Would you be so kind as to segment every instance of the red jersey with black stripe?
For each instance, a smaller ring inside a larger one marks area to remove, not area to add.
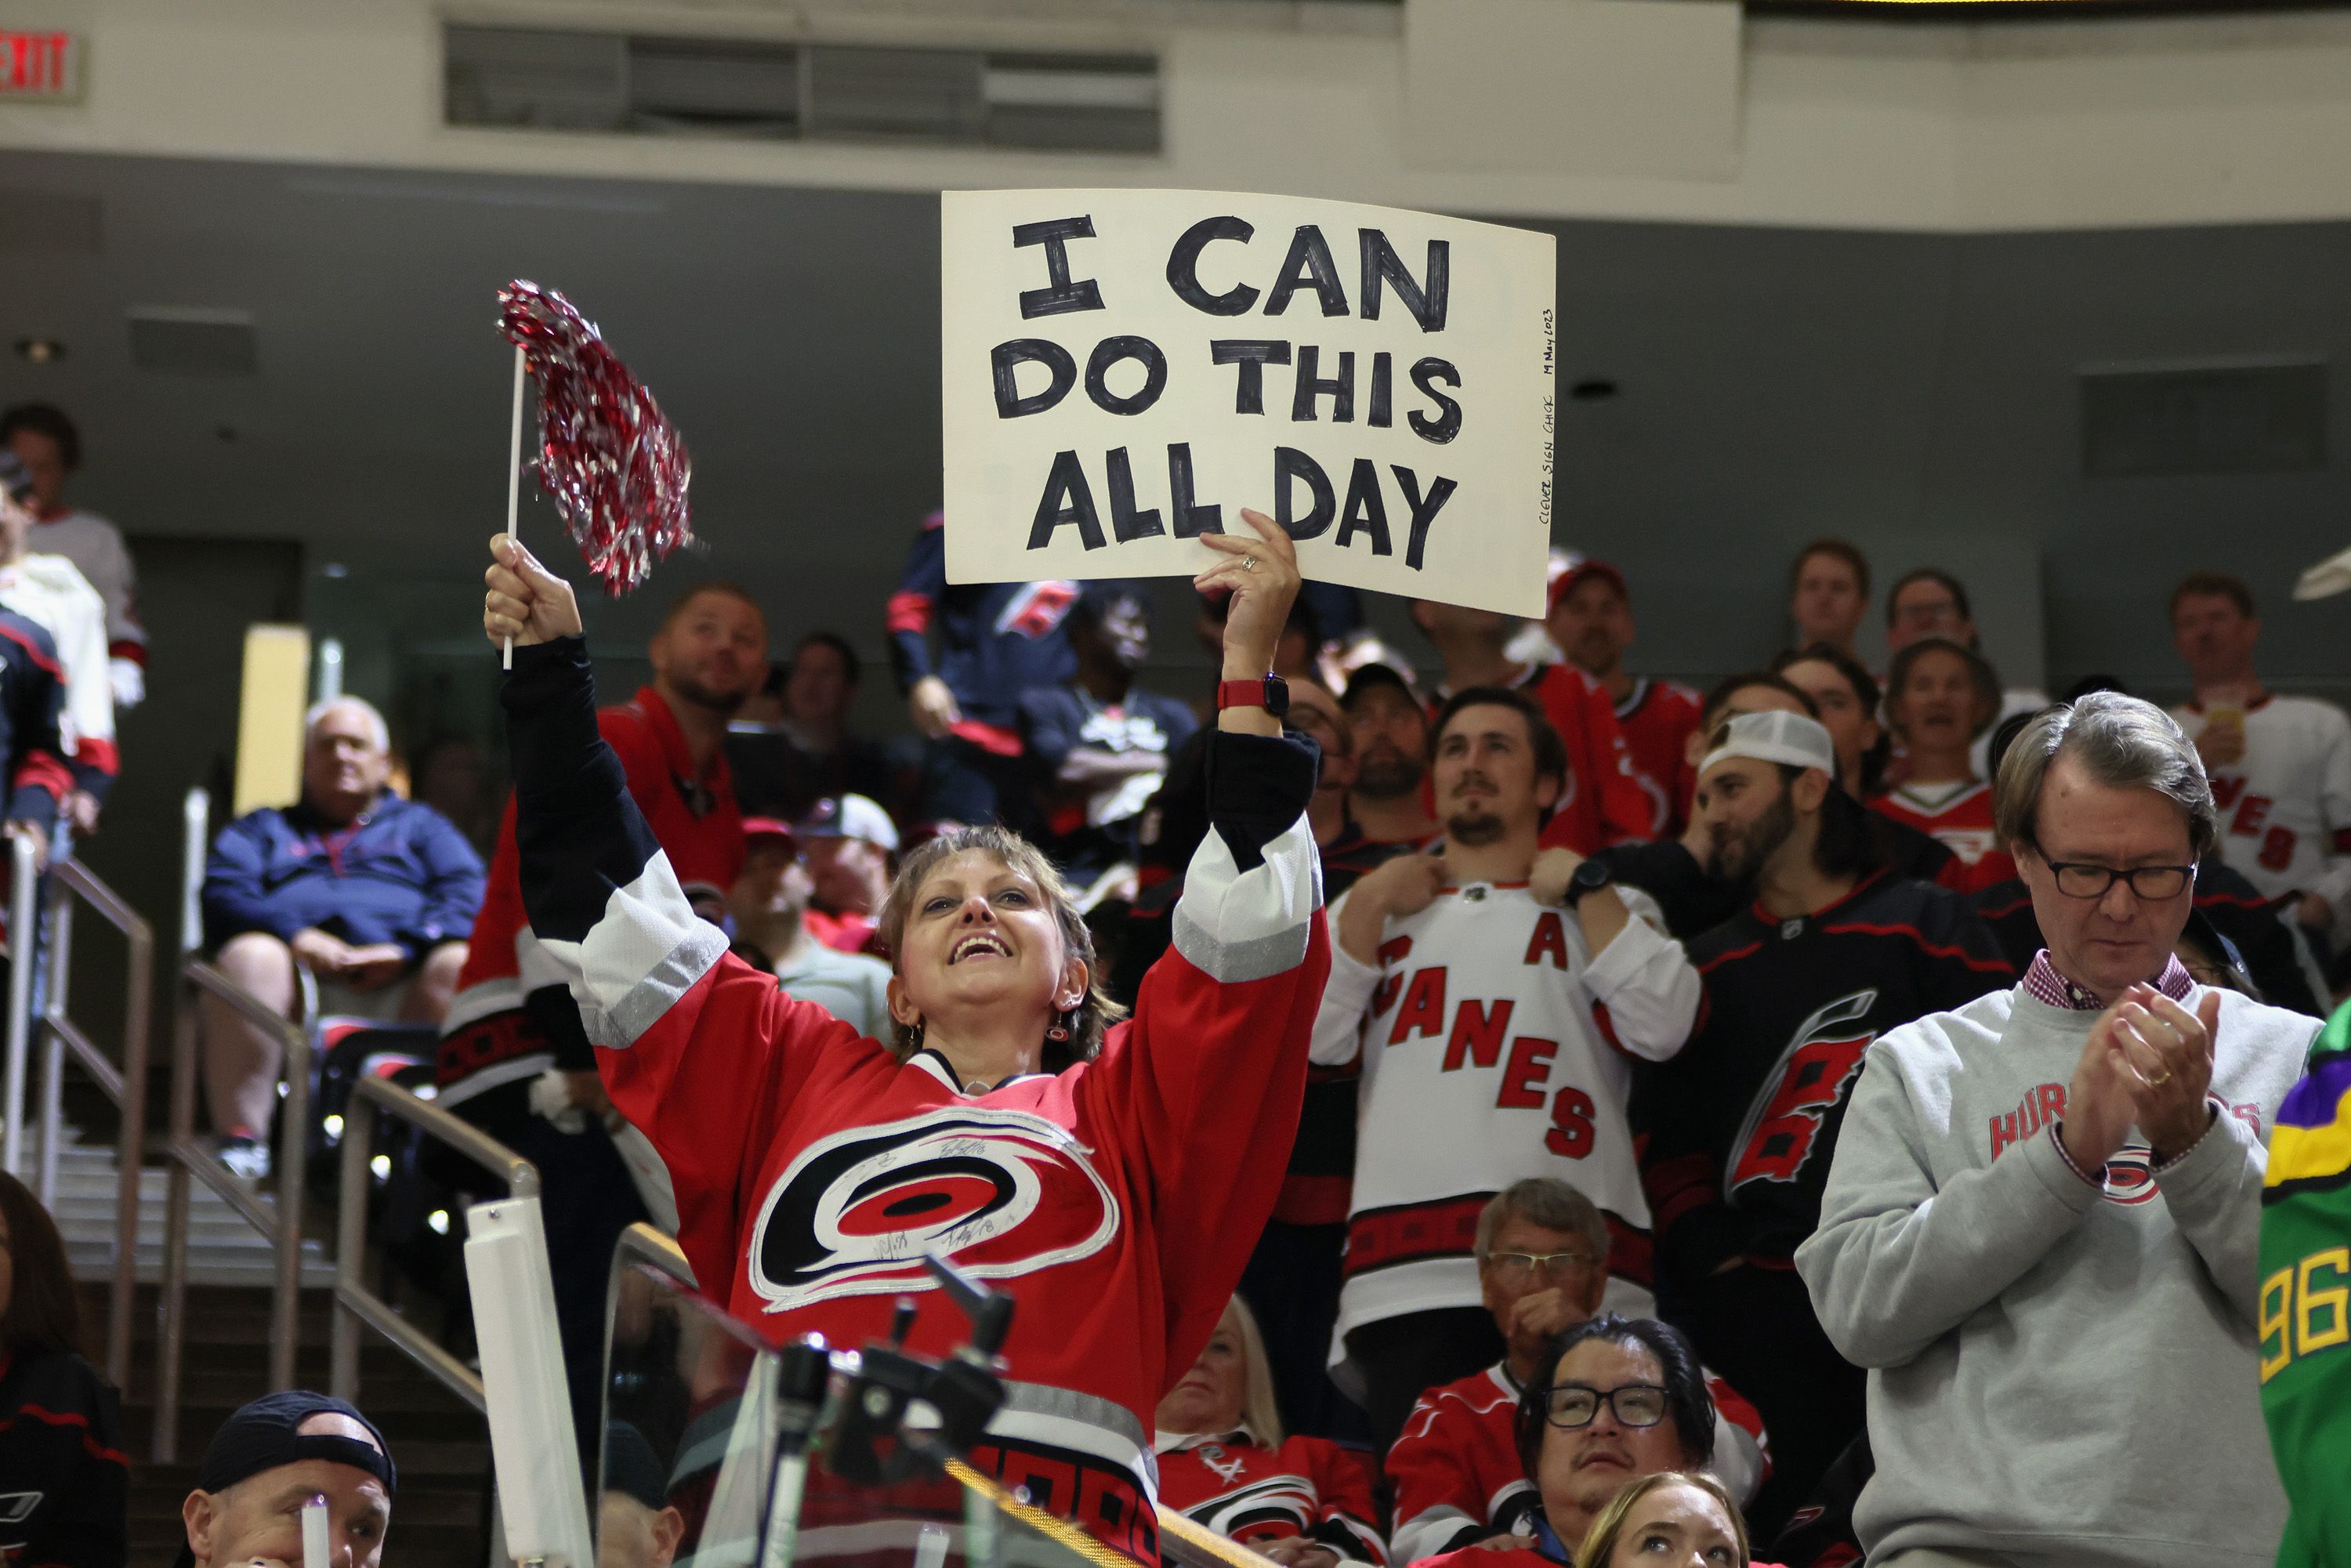
[[[1956,874],[1938,875],[1938,881],[1960,892],[1973,892],[2016,876],[2015,862],[2000,846],[1994,821],[1991,785],[1980,780],[1934,784],[1906,783],[1872,799],[1867,805],[1878,813],[1932,837],[1949,850],[1959,865]]]
[[[1530,1535],[1542,1504],[1517,1451],[1515,1421],[1522,1387],[1505,1362],[1423,1394],[1389,1453],[1384,1469],[1395,1492],[1393,1554],[1402,1563],[1449,1552],[1488,1537]],[[1742,1506],[1750,1501],[1772,1468],[1762,1417],[1753,1406],[1712,1372],[1704,1373],[1718,1418],[1714,1448],[1706,1467]]]
[[[1543,847],[1565,847],[1585,856],[1611,843],[1642,841],[1655,836],[1655,813],[1607,691],[1580,669],[1569,665],[1538,666],[1522,684],[1541,703],[1566,747],[1569,763],[1566,787],[1543,829]]]
[[[1869,1044],[1886,1030],[2013,985],[2016,975],[1991,933],[1957,892],[1878,872],[1818,913],[1781,920],[1758,904],[1688,944],[1706,987],[1700,1021],[1685,1051],[1670,1061],[1641,1067],[1631,1107],[1662,1272],[1679,1282],[1699,1281],[1732,1259],[1787,1269],[1796,1246],[1813,1232],[1841,1122]]]
[[[1161,1502],[1207,1530],[1252,1547],[1300,1535],[1331,1547],[1345,1561],[1384,1568],[1390,1558],[1375,1522],[1377,1516],[1366,1466],[1328,1438],[1295,1435],[1270,1448],[1245,1429],[1213,1435],[1157,1435]]]
[[[520,883],[538,945],[567,986],[615,1107],[648,1139],[675,1194],[679,1242],[705,1291],[771,1340],[817,1333],[851,1346],[887,1334],[899,1297],[918,1302],[906,1346],[924,1356],[950,1353],[967,1331],[922,1265],[930,1252],[1009,1292],[1019,1304],[1004,1345],[1008,1396],[970,1462],[1145,1563],[1157,1558],[1151,1423],[1161,1397],[1195,1359],[1224,1311],[1273,1202],[1299,1111],[1309,1040],[1328,951],[1311,834],[1303,815],[1314,777],[1308,749],[1270,737],[1215,735],[1211,830],[1189,864],[1170,946],[1092,1061],[991,1083],[964,1082],[936,1050],[902,1058],[729,954],[725,935],[695,914],[608,747],[598,745],[584,652],[570,641],[517,649],[505,692],[515,759]]]
[[[1677,682],[1641,678],[1614,710],[1631,763],[1633,776],[1649,804],[1652,821],[1642,838],[1677,837],[1686,826],[1697,780],[1687,755],[1687,742],[1702,722],[1703,700],[1698,693]]]

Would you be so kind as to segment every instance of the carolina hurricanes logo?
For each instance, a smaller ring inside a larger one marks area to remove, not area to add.
[[[766,1197],[748,1246],[748,1278],[771,1314],[842,1297],[934,1289],[920,1262],[925,1252],[953,1257],[966,1272],[983,1280],[1016,1276],[1095,1253],[1117,1232],[1120,1217],[1116,1199],[1067,1128],[1024,1112],[971,1107],[945,1109],[891,1124],[842,1131],[811,1144],[787,1168]]]
[[[2137,1206],[2151,1201],[2159,1192],[2154,1177],[2152,1150],[2146,1145],[2130,1142],[2106,1161],[2101,1172],[2103,1194],[2107,1201],[2126,1206]]]
[[[1302,1533],[1315,1524],[1318,1497],[1306,1478],[1285,1474],[1256,1481],[1185,1510],[1186,1517],[1227,1538],[1246,1542],[1254,1540],[1272,1540]]]

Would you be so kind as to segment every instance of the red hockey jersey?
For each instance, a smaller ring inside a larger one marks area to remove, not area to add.
[[[1399,1563],[1436,1556],[1489,1536],[1530,1534],[1541,1500],[1525,1473],[1516,1448],[1515,1417],[1521,1387],[1503,1362],[1479,1374],[1430,1390],[1418,1401],[1386,1460],[1385,1472],[1395,1491],[1394,1554]],[[1742,1505],[1750,1500],[1771,1471],[1768,1439],[1757,1409],[1711,1372],[1705,1374],[1718,1417],[1714,1451],[1708,1467]]]
[[[1642,838],[1677,837],[1687,824],[1696,785],[1695,770],[1687,758],[1687,740],[1701,723],[1703,700],[1696,691],[1677,682],[1641,678],[1614,711],[1625,742],[1634,778],[1651,806],[1651,822]]]
[[[1310,1031],[1329,961],[1312,839],[1302,814],[1313,785],[1311,752],[1289,741],[1228,734],[1215,737],[1213,828],[1190,864],[1169,951],[1144,979],[1132,1019],[1112,1030],[1096,1061],[968,1092],[936,1051],[905,1061],[726,953],[724,935],[695,917],[594,727],[586,654],[577,639],[518,650],[505,694],[514,743],[522,892],[541,948],[564,974],[612,1099],[664,1162],[680,1213],[679,1240],[705,1289],[777,1341],[813,1333],[851,1346],[883,1335],[896,1299],[934,1291],[921,1257],[936,1251],[1019,1301],[1005,1351],[1010,1397],[972,1462],[1134,1556],[1156,1557],[1152,1414],[1224,1312],[1278,1188],[1301,1100]],[[920,1354],[952,1350],[965,1326],[943,1301],[929,1299],[907,1342]]]
[[[2017,876],[2014,861],[1999,845],[1994,825],[1991,786],[1980,780],[1959,783],[1905,784],[1878,796],[1867,803],[1879,813],[1930,835],[1949,848],[1964,871],[1959,876],[1938,876],[1937,881],[1959,892],[1972,892]]]
[[[1385,1568],[1387,1549],[1374,1522],[1376,1513],[1364,1466],[1327,1438],[1295,1435],[1272,1448],[1260,1444],[1247,1428],[1218,1435],[1156,1435],[1161,1501],[1205,1528],[1251,1547],[1294,1536],[1306,1536],[1335,1550],[1343,1560]]]
[[[514,804],[508,801],[456,994],[444,1018],[436,1074],[444,1105],[454,1105],[501,1085],[533,1079],[551,1065],[585,1071],[593,1066],[583,1047],[553,1038],[521,1009],[529,993],[563,985],[563,976],[540,950],[527,919],[518,873]],[[723,895],[739,873],[745,854],[741,820],[723,752],[697,779],[685,737],[664,700],[649,685],[626,704],[597,711],[596,728],[622,762],[628,790],[681,883]]]
[[[1607,691],[1578,669],[1566,665],[1541,666],[1526,683],[1562,737],[1570,758],[1567,783],[1541,839],[1544,847],[1565,847],[1585,856],[1610,843],[1649,839],[1655,832],[1652,806],[1635,774],[1634,761]]]

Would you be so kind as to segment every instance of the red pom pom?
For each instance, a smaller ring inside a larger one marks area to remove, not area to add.
[[[692,538],[687,491],[691,463],[682,439],[647,391],[607,348],[597,329],[559,293],[517,279],[499,290],[501,332],[525,352],[539,397],[538,476],[590,568],[614,595],[638,587],[655,562]]]

